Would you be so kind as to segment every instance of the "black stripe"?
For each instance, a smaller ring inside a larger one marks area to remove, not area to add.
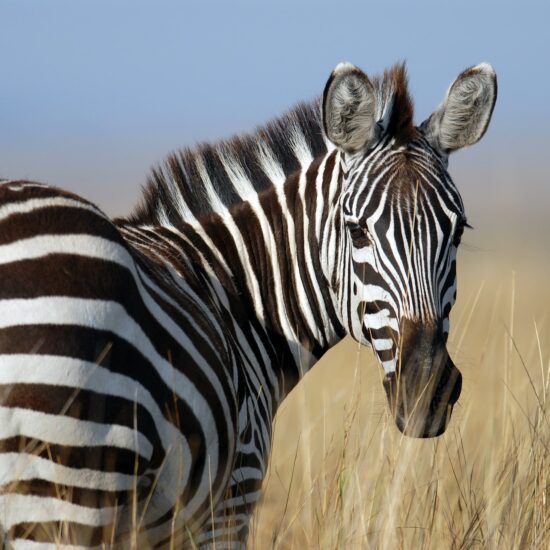
[[[45,206],[28,212],[12,214],[4,220],[0,220],[0,244],[6,244],[21,239],[31,238],[36,236],[72,234],[88,234],[110,240],[126,246],[115,226],[108,219],[101,217],[98,213],[76,206],[61,206],[51,207]],[[60,198],[56,196],[51,198]]]

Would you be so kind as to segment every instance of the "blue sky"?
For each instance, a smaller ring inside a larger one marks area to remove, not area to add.
[[[449,84],[462,69],[485,60],[495,65],[499,80],[499,96],[491,128],[484,141],[471,150],[457,154],[451,166],[460,177],[468,178],[481,166],[489,190],[500,178],[532,169],[529,181],[536,183],[545,176],[540,158],[549,141],[548,25],[550,9],[544,2],[446,1],[348,2],[344,1],[210,2],[135,1],[56,1],[0,0],[0,177],[26,177],[63,186],[94,200],[110,213],[127,212],[135,202],[150,165],[161,160],[170,150],[202,140],[210,140],[254,127],[299,101],[319,95],[332,68],[341,60],[350,60],[372,75],[399,60],[406,59],[419,123],[441,100]],[[509,182],[512,195],[521,191]]]

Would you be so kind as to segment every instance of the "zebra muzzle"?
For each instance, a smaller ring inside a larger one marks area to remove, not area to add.
[[[440,436],[445,431],[450,422],[454,405],[460,395],[462,383],[462,376],[449,357],[442,367],[428,371],[423,369],[419,372],[403,370],[399,373],[386,373],[383,383],[388,399],[391,413],[399,430],[407,436],[424,438]]]

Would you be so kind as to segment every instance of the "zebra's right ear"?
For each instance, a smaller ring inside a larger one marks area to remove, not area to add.
[[[322,110],[323,128],[328,139],[338,147],[347,152],[351,153],[366,149],[374,140],[376,133],[375,111],[376,103],[375,95],[373,86],[366,74],[356,67],[348,63],[340,63],[334,70],[327,82],[323,95]]]

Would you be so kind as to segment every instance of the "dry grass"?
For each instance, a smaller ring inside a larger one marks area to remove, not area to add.
[[[502,548],[550,548],[550,452],[550,317],[550,265],[544,248],[526,260],[525,255],[499,259],[495,253],[475,250],[460,254],[459,300],[452,314],[450,352],[464,376],[464,388],[446,435],[432,440],[414,440],[402,436],[392,422],[380,380],[381,376],[372,353],[348,340],[330,352],[283,404],[276,420],[272,460],[263,500],[253,519],[249,548],[379,548],[383,549]]]

